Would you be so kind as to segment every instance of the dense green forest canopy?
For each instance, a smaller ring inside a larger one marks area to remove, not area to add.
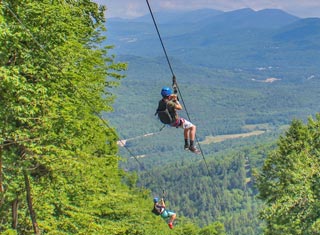
[[[118,84],[127,66],[123,63],[115,62],[110,54],[111,46],[102,47],[101,43],[106,39],[100,34],[104,29],[104,7],[100,7],[95,3],[86,0],[54,1],[19,1],[8,0],[0,2],[0,128],[0,234],[167,234],[225,234],[223,225],[217,222],[201,228],[190,220],[180,217],[181,225],[171,233],[166,224],[150,213],[152,202],[149,191],[135,187],[135,177],[119,169],[118,164],[119,160],[116,133],[99,114],[113,110],[114,89]]]
[[[114,234],[118,235],[173,234],[203,235],[246,234],[315,234],[319,231],[318,210],[318,183],[319,116],[305,124],[301,121],[289,122],[293,115],[306,120],[306,114],[314,114],[318,107],[317,79],[288,81],[274,84],[263,84],[267,72],[247,69],[240,71],[186,64],[183,60],[174,59],[183,90],[194,121],[199,127],[199,138],[204,150],[208,165],[199,156],[183,153],[176,142],[183,141],[181,132],[167,129],[149,138],[142,137],[146,133],[157,133],[160,127],[153,115],[163,81],[167,74],[161,58],[147,58],[131,55],[113,56],[112,48],[104,36],[105,24],[104,12],[105,8],[87,0],[52,1],[2,0],[0,4],[0,228],[0,234]],[[150,213],[153,196],[160,196],[164,188],[168,207],[179,214],[174,230],[170,230],[164,221]],[[255,130],[264,131],[262,135],[211,143],[207,141],[214,135],[246,133]],[[139,165],[126,150],[117,146],[120,135],[127,139],[126,146],[143,165]],[[293,71],[278,71],[274,74],[297,78],[305,73],[298,69]],[[276,146],[275,141],[286,129],[287,125],[291,126]],[[137,104],[141,103],[141,90],[145,91],[143,108]],[[203,105],[209,109],[205,113],[202,109]],[[251,77],[259,81],[253,83]],[[262,201],[257,200],[257,194]]]

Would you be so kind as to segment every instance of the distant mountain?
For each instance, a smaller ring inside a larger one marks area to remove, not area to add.
[[[226,28],[255,28],[260,29],[279,28],[284,26],[290,24],[299,19],[298,17],[289,14],[283,11],[275,9],[268,9],[259,11],[255,11],[249,8],[245,8],[243,9],[237,10],[218,15],[214,17],[210,18],[210,20],[204,24],[204,27],[212,27],[221,29]]]
[[[187,11],[172,11],[156,12],[155,11],[154,16],[158,24],[173,24],[190,23],[194,23],[208,19],[211,17],[219,15],[225,13],[222,11],[211,9],[199,9],[201,10]],[[147,15],[133,19],[134,22],[138,22],[151,23],[151,18],[150,14],[147,14]]]
[[[107,20],[107,25],[108,31],[107,35],[109,40],[110,41],[120,47],[124,45],[131,47],[130,43],[139,41],[144,44],[143,40],[147,42],[151,40],[155,43],[157,38],[151,15],[148,14],[143,16],[132,19],[111,18]],[[210,9],[202,9],[188,12],[180,11],[156,12],[154,14],[155,19],[160,29],[165,35],[166,37],[170,36],[174,36],[194,31],[194,27],[190,27],[191,24],[201,23],[206,21],[213,17],[224,13],[221,11]],[[131,50],[123,53],[131,53]],[[119,52],[122,53],[121,49]]]
[[[260,44],[270,37],[272,30],[278,29],[299,20],[299,18],[286,13],[280,10],[269,9],[265,10],[257,11],[247,8],[237,10],[214,16],[190,26],[193,30],[189,33],[181,34],[174,37],[168,38],[169,45],[173,44],[172,48],[181,48],[194,47],[198,48],[218,45],[220,49],[226,45],[228,48],[231,44],[235,45],[237,44],[241,45],[250,43],[252,45]]]
[[[187,12],[159,12],[154,14],[164,43],[169,55],[189,64],[220,68],[249,67],[259,67],[269,65],[274,67],[295,66],[309,66],[310,61],[319,61],[318,56],[315,56],[315,51],[320,51],[320,18],[301,19],[278,9],[268,9],[257,11],[247,8],[228,12],[205,9]],[[116,46],[115,53],[152,57],[163,56],[163,52],[150,14],[136,19],[122,21],[118,19],[109,19],[107,23],[107,31],[108,43]],[[305,53],[308,49],[312,53]],[[299,60],[293,58],[298,56]]]
[[[284,41],[288,42],[289,41],[293,42],[294,41],[304,41],[319,40],[320,42],[320,18],[305,18],[307,19],[302,19],[284,27],[279,30],[279,32],[274,35],[274,40]]]

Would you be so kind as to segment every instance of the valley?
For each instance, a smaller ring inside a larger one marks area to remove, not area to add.
[[[191,120],[197,127],[197,136],[204,154],[203,158],[183,150],[184,141],[183,130],[174,128],[165,128],[160,132],[161,125],[154,115],[160,95],[161,87],[172,85],[172,77],[149,15],[131,20],[109,19],[109,31],[106,35],[115,46],[114,51],[117,55],[117,61],[128,63],[128,68],[119,88],[114,92],[117,96],[114,107],[114,112],[105,116],[115,128],[119,136],[118,146],[120,155],[125,159],[119,165],[127,172],[135,172],[139,178],[138,185],[150,189],[152,194],[158,194],[160,182],[171,193],[170,204],[178,213],[191,219],[201,226],[206,225],[213,221],[222,221],[228,234],[261,234],[263,223],[258,219],[261,203],[258,199],[253,172],[259,172],[267,155],[276,147],[278,138],[285,134],[292,121],[296,119],[306,121],[320,111],[320,53],[320,19],[303,19],[275,9],[256,11],[247,8],[229,12],[203,10],[181,13],[157,13],[155,18],[159,20],[159,28],[176,76],[184,106],[180,115]]]

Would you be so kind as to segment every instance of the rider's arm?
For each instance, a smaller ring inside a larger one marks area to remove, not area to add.
[[[163,198],[161,198],[160,203],[160,204],[164,209],[165,207],[165,202]]]
[[[180,103],[178,103],[180,102],[176,100],[174,103],[175,103],[175,109],[180,110],[182,110],[182,107]]]
[[[178,110],[182,110],[182,106],[181,105],[177,99],[177,96],[175,95],[171,95],[170,97],[170,101],[173,102],[174,106],[175,109]]]

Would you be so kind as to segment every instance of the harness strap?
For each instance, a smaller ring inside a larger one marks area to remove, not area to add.
[[[163,214],[163,212],[165,211],[165,207],[159,205],[155,205],[155,208],[159,212],[160,215]],[[158,210],[158,209],[160,209]],[[160,211],[159,211],[160,210]]]
[[[177,128],[179,127],[183,124],[184,120],[184,119],[179,117],[173,124],[170,125]]]

